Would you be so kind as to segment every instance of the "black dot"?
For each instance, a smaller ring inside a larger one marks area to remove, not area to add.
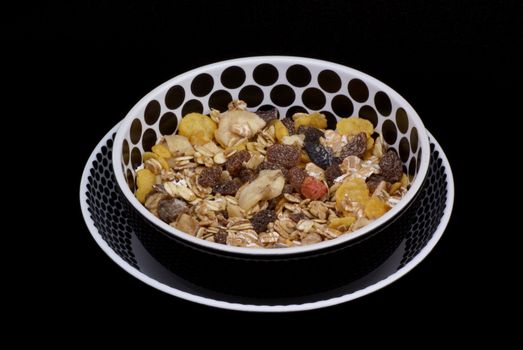
[[[227,68],[222,72],[221,77],[221,82],[223,86],[230,89],[234,89],[239,87],[245,82],[246,76],[245,71],[241,68],[237,66],[232,66]]]
[[[253,77],[255,81],[259,84],[264,86],[268,86],[273,84],[277,81],[278,77],[278,71],[273,65],[269,64],[261,64],[256,67],[253,72]]]
[[[224,90],[218,90],[214,92],[210,95],[209,102],[209,107],[212,108],[219,110],[221,112],[225,112],[228,108],[228,104],[232,101],[232,97],[230,93]]]
[[[153,125],[158,119],[160,115],[161,109],[160,103],[155,100],[151,100],[147,105],[144,112],[144,116],[145,122],[149,125]]]
[[[308,113],[308,112],[304,107],[300,106],[292,106],[287,110],[286,115],[287,117],[291,117],[296,113]]]
[[[392,121],[388,120],[385,120],[382,127],[382,133],[385,140],[389,145],[391,145],[395,143],[397,138],[397,130],[395,125]]]
[[[135,169],[142,163],[142,156],[140,150],[136,147],[134,147],[131,152],[131,164],[134,170]]]
[[[327,120],[327,129],[332,129],[332,130],[336,129],[337,121],[337,120],[334,114],[328,111],[321,111],[320,113],[324,114]]]
[[[417,129],[415,126],[411,131],[410,135],[410,139],[411,149],[414,154],[417,151],[418,147],[418,134]]]
[[[274,103],[278,106],[285,107],[291,105],[295,99],[295,95],[294,91],[290,86],[281,84],[276,86],[272,89],[270,93],[270,97],[273,103]]]
[[[123,140],[122,149],[122,155],[124,164],[128,164],[130,156],[129,144],[127,140],[125,139]]]
[[[402,108],[401,107],[397,109],[396,114],[396,124],[400,132],[405,134],[408,130],[409,125],[408,118],[406,111]]]
[[[409,175],[414,176],[416,172],[416,159],[413,157],[410,162],[409,164],[408,173]]]
[[[352,116],[354,109],[352,102],[347,96],[341,95],[337,95],[332,99],[331,106],[334,113],[339,117],[345,118],[348,117]]]
[[[311,79],[311,74],[309,70],[305,66],[297,64],[289,67],[286,73],[286,77],[289,83],[295,86],[299,87],[303,87],[310,83]]]
[[[140,120],[136,118],[133,121],[130,128],[130,139],[133,144],[137,144],[139,141],[141,137],[142,130],[142,126]]]
[[[386,116],[390,115],[391,111],[392,111],[392,107],[390,99],[387,94],[381,91],[378,91],[374,97],[374,101],[376,108],[380,114]]]
[[[103,155],[106,155],[108,150],[106,146],[102,146],[101,151]]]
[[[421,163],[422,155],[422,149],[420,149],[416,158],[417,158],[417,171],[419,171]]]
[[[265,104],[257,108],[257,111],[268,111],[276,109],[277,118],[280,119],[280,117],[279,110],[273,105],[269,104]]]
[[[163,135],[172,135],[176,130],[178,122],[177,116],[172,112],[166,112],[161,118],[159,124],[159,130],[162,136]]]
[[[364,82],[362,80],[358,79],[353,79],[349,82],[348,86],[348,90],[351,97],[356,101],[361,103],[366,102],[369,96],[369,92],[368,88]]]
[[[182,116],[184,116],[190,113],[203,113],[203,106],[201,102],[197,100],[193,99],[188,101],[184,104],[184,105],[182,109]]]
[[[402,161],[405,162],[407,161],[410,155],[410,145],[407,138],[405,137],[404,137],[400,140],[399,147],[399,154]]]
[[[313,110],[319,110],[325,106],[326,100],[324,93],[320,90],[316,88],[308,88],[303,92],[302,96],[302,100],[306,107]]]
[[[318,74],[318,82],[321,88],[325,91],[331,93],[335,93],[340,90],[341,86],[341,80],[337,73],[331,70],[324,70]]]
[[[202,73],[194,78],[191,84],[191,89],[192,93],[196,96],[201,97],[205,96],[210,93],[213,87],[214,83],[213,79],[210,75],[206,73]]]
[[[149,128],[144,133],[142,139],[142,147],[145,152],[151,151],[151,148],[156,144],[157,138],[156,132],[153,129]]]
[[[368,105],[365,105],[360,108],[359,113],[359,117],[368,120],[373,124],[373,125],[375,129],[378,123],[378,118],[377,113],[374,109],[374,108]]]
[[[179,107],[183,102],[185,98],[185,93],[184,88],[178,85],[175,85],[168,90],[165,97],[165,104],[167,108],[171,109],[175,109]]]
[[[239,99],[240,99],[246,102],[248,107],[253,107],[257,106],[263,101],[264,95],[262,89],[257,86],[253,85],[249,85],[242,88],[239,93]]]

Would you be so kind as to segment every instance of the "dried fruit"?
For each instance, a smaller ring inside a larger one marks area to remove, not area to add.
[[[366,179],[366,183],[370,193],[373,193],[378,185],[383,181],[385,181],[384,177],[382,175],[378,174],[372,174]]]
[[[296,192],[300,192],[303,181],[308,175],[306,171],[303,169],[298,167],[294,167],[290,169],[289,170],[286,177],[289,183],[292,185]]]
[[[349,118],[343,118],[337,122],[336,131],[342,135],[353,136],[358,134],[363,131],[369,138],[374,130],[373,124],[368,120],[357,117],[351,117]]]
[[[269,200],[278,196],[282,193],[283,188],[285,184],[285,178],[280,170],[262,170],[256,179],[243,187],[237,196],[239,205],[243,210],[248,210],[262,200]]]
[[[292,118],[288,117],[281,119],[281,121],[287,129],[289,134],[289,135],[293,135],[295,133],[294,122]]]
[[[176,154],[185,155],[193,155],[195,151],[193,147],[189,141],[187,137],[180,135],[168,135],[164,137],[168,148],[171,154],[176,155]]]
[[[272,210],[262,210],[257,213],[252,217],[250,221],[252,225],[254,230],[258,233],[265,232],[267,229],[267,225],[272,222],[276,221],[277,217],[276,213]]]
[[[243,138],[248,139],[255,135],[265,127],[266,123],[264,120],[254,113],[247,111],[237,109],[239,110],[231,110],[221,114],[219,126],[215,133],[216,140],[225,148],[230,147],[234,145]]]
[[[214,235],[214,242],[217,243],[222,244],[226,244],[228,234],[226,230],[222,229],[218,229],[220,230]]]
[[[285,184],[283,190],[282,189],[282,194],[289,193],[289,194],[293,192],[294,191],[294,187],[293,186],[289,184]]]
[[[342,184],[337,190],[335,195],[336,201],[336,205],[339,210],[343,210],[343,202],[347,199],[358,203],[363,206],[369,199],[369,191],[366,184],[364,180],[360,178],[352,178]]]
[[[168,148],[168,147],[163,144],[157,144],[152,147],[152,152],[163,158],[169,158],[171,157],[171,153]]]
[[[242,151],[238,151],[228,158],[225,164],[226,169],[229,173],[232,176],[236,176],[244,166],[243,163],[248,161],[251,157],[250,153],[248,151],[244,150]]]
[[[403,165],[399,157],[394,150],[390,149],[383,155],[379,162],[379,165],[381,169],[381,173],[384,177],[387,182],[393,183],[397,182],[401,180],[403,174],[402,165]]]
[[[298,223],[300,220],[307,219],[307,218],[308,217],[301,213],[293,213],[289,215],[289,218],[295,222],[296,223]]]
[[[282,143],[284,138],[284,137],[289,136],[289,133],[287,129],[283,123],[279,120],[275,120],[277,121],[274,121],[275,132],[275,136],[279,143]]]
[[[138,200],[142,203],[144,203],[147,194],[152,191],[153,187],[156,183],[156,175],[147,169],[142,169],[136,172],[136,181],[137,189],[135,194]]]
[[[205,115],[198,113],[190,113],[184,116],[180,122],[178,130],[180,135],[186,136],[193,145],[202,145],[212,140],[215,132],[217,128],[216,123],[212,119]]]
[[[334,184],[334,180],[340,176],[344,174],[343,173],[338,164],[331,164],[325,171],[325,177],[327,182],[330,187]]]
[[[211,187],[216,185],[220,182],[221,178],[222,170],[220,167],[216,166],[214,167],[202,169],[204,170],[201,173],[198,178],[198,183],[202,186],[207,187]]]
[[[252,180],[256,177],[256,172],[253,170],[247,168],[243,168],[245,169],[240,170],[239,175],[240,180],[244,183],[246,183]]]
[[[314,200],[320,199],[321,198],[328,193],[328,189],[326,185],[321,181],[311,176],[307,176],[303,181],[301,188],[301,193],[307,198]]]
[[[356,220],[356,217],[352,215],[350,215],[343,217],[339,218],[335,218],[331,219],[328,226],[331,228],[336,229],[342,231],[347,231],[350,227]]]
[[[182,200],[178,199],[164,199],[159,202],[157,207],[158,213],[159,218],[166,223],[170,223],[176,221],[176,220],[180,214],[187,212],[189,208],[186,202]]]
[[[222,183],[218,184],[213,187],[213,191],[214,193],[218,193],[224,195],[229,195],[234,196],[242,184],[240,180],[238,179],[234,179],[232,180],[228,180]]]
[[[325,169],[332,164],[337,162],[328,148],[319,143],[305,142],[304,147],[311,161],[323,169]]]
[[[296,148],[292,146],[280,144],[275,144],[270,146],[267,150],[267,159],[269,162],[278,164],[286,168],[291,168],[299,163],[300,159],[300,151]]]
[[[194,236],[197,232],[199,228],[199,224],[197,220],[191,216],[185,213],[184,213],[179,216],[177,221],[175,222],[177,223],[171,223],[171,225],[175,227],[184,232]]]
[[[257,116],[258,116],[262,119],[267,123],[268,123],[273,120],[278,119],[278,111],[276,108],[272,108],[272,109],[264,111],[259,110],[255,112]]]
[[[365,216],[369,219],[375,219],[380,217],[384,214],[389,210],[389,206],[383,201],[377,197],[371,197],[367,202],[365,206]]]
[[[168,170],[169,168],[169,166],[166,160],[158,155],[158,154],[151,152],[144,152],[142,158],[143,162],[145,162],[150,159],[154,159],[158,161],[161,165],[163,169]]]
[[[320,143],[320,137],[324,137],[324,133],[322,130],[312,127],[304,126],[300,126],[298,129],[298,134],[303,134],[305,137],[304,142],[307,143]]]
[[[293,115],[294,124],[296,129],[303,125],[305,126],[309,126],[317,128],[324,129],[327,127],[327,120],[324,114],[319,113],[315,112],[310,114],[302,113],[297,113]]]
[[[362,159],[367,149],[367,138],[365,133],[361,132],[354,136],[342,149],[339,156],[343,159],[349,156],[356,156]]]

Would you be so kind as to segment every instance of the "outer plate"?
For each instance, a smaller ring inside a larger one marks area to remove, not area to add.
[[[80,203],[86,225],[97,243],[110,258],[126,271],[143,282],[172,295],[191,301],[215,307],[235,310],[269,312],[288,312],[321,308],[346,302],[371,293],[386,286],[406,274],[426,257],[440,239],[450,219],[454,197],[454,186],[451,168],[445,155],[435,139],[430,135],[432,154],[432,161],[427,180],[426,200],[416,214],[420,221],[411,226],[403,241],[387,260],[371,272],[357,280],[348,280],[345,286],[315,295],[266,300],[220,293],[194,284],[178,275],[161,264],[144,246],[133,230],[133,223],[128,219],[132,216],[126,211],[127,206],[121,203],[111,166],[112,140],[118,127],[117,124],[97,145],[86,164],[80,186]]]

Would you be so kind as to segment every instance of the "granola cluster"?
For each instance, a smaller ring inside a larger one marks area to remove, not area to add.
[[[277,110],[250,112],[242,100],[230,102],[228,111],[222,113],[213,109],[209,116],[197,113],[190,113],[182,118],[177,134],[162,137],[150,152],[144,152],[142,165],[137,172],[136,198],[153,214],[172,226],[193,236],[221,244],[244,247],[288,247],[313,244],[355,231],[383,215],[403,197],[409,186],[409,178],[402,172],[402,164],[396,152],[388,147],[369,121],[355,117],[339,120],[335,130],[327,130],[327,119],[320,113],[297,113],[290,118],[279,120]]]

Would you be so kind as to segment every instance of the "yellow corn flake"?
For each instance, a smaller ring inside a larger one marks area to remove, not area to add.
[[[369,191],[367,186],[364,180],[360,178],[352,178],[342,184],[337,190],[335,195],[337,208],[342,210],[342,202],[347,198],[352,201],[356,202],[364,206],[369,199]]]
[[[248,143],[246,139],[245,142],[242,142],[236,145],[232,146],[226,148],[226,151],[236,150],[238,151],[245,150],[249,147],[253,148],[251,147],[254,147]]]
[[[279,120],[275,120],[274,122],[275,132],[275,136],[279,143],[282,143],[282,141],[285,136],[289,136],[289,133],[285,125]]]
[[[205,115],[198,113],[190,113],[183,117],[179,125],[179,135],[186,136],[193,145],[202,145],[209,142],[213,140],[215,130],[217,129],[217,124],[209,117]]]
[[[156,177],[154,173],[147,169],[142,169],[136,172],[136,181],[137,189],[135,194],[138,200],[144,204],[146,195],[152,191],[153,187],[156,183]]]
[[[297,113],[293,115],[294,124],[296,131],[301,125],[308,126],[323,129],[327,128],[327,120],[324,114],[317,112],[309,114],[303,113]]]
[[[401,185],[402,187],[407,188],[410,182],[409,177],[404,173],[402,176],[401,181],[400,179]]]
[[[365,133],[369,139],[374,130],[373,124],[368,120],[357,117],[350,117],[348,118],[343,118],[337,122],[336,131],[341,134],[349,136],[356,135],[362,132],[366,132]]]
[[[349,229],[349,228],[356,220],[355,216],[351,215],[343,217],[330,219],[330,222],[328,226],[329,228],[338,229],[343,228],[342,232],[343,231],[345,231]]]
[[[163,158],[170,158],[171,156],[171,154],[167,146],[166,146],[162,144],[158,144],[152,147],[152,152]]]
[[[368,137],[367,140],[367,151],[371,151],[372,152],[374,145],[374,139],[372,137]]]
[[[393,184],[392,184],[390,188],[389,192],[391,195],[395,193],[401,186],[402,185],[401,182],[397,182]]]
[[[387,212],[390,208],[386,203],[377,197],[372,197],[366,203],[364,212],[367,218],[370,219],[376,219],[380,217]]]
[[[163,169],[168,170],[169,168],[169,166],[166,160],[157,154],[152,152],[144,152],[142,157],[143,161],[144,162],[152,158],[156,159],[162,166]]]

